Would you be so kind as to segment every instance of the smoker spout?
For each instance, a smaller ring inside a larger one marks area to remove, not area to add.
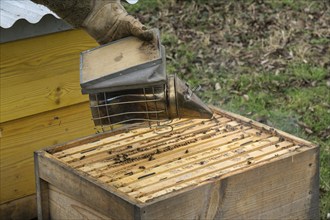
[[[212,110],[208,106],[204,104],[200,98],[199,99],[188,86],[188,85],[175,75],[170,75],[172,76],[168,76],[168,94],[169,102],[170,118],[193,118],[208,119],[212,118],[213,114]]]

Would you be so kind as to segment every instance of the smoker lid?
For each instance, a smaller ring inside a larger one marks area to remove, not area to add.
[[[128,70],[122,74],[118,74],[114,77],[105,77],[101,80],[95,81],[91,84],[87,84],[81,85],[83,94],[93,94],[103,92],[111,92],[116,91],[133,89],[149,87],[158,85],[165,84],[167,80],[166,69],[166,65],[165,50],[164,46],[161,46],[162,61],[160,64],[154,63],[142,65],[141,68],[132,68]]]
[[[157,66],[161,65],[163,61],[163,56],[159,38],[159,31],[155,29],[155,41],[151,42],[145,42],[135,37],[129,37],[89,50],[85,51],[81,53],[80,76],[80,83],[83,90],[87,90],[92,88],[96,89],[101,85],[111,87],[127,87],[127,80],[134,81],[134,80],[141,81],[141,78],[149,79],[145,82],[166,81],[166,73],[159,74],[154,78],[155,70],[159,69]],[[141,71],[148,69],[150,71]]]

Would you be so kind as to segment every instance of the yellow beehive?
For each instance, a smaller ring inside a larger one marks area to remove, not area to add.
[[[93,129],[87,96],[81,95],[79,79],[79,57],[81,51],[95,47],[97,43],[82,30],[69,30],[67,31],[4,43],[0,43],[0,66],[1,70],[0,77],[1,98],[0,111],[0,133],[1,151],[0,155],[1,167],[1,195],[0,218],[6,219],[10,217],[14,218],[19,216],[27,218],[36,216],[35,180],[34,175],[33,152],[44,147],[95,133]]]

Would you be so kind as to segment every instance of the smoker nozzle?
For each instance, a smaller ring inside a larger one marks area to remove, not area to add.
[[[168,92],[170,115],[170,119],[177,118],[194,118],[207,119],[211,118],[213,114],[210,108],[201,101],[199,97],[197,97],[195,93],[190,89],[188,85],[175,75],[168,76]]]

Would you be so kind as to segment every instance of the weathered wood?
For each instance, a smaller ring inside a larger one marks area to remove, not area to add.
[[[89,198],[88,203],[84,203],[86,198],[79,193],[70,191],[74,188],[74,182],[79,182],[79,192],[103,193],[103,201],[107,200],[109,205],[120,206],[120,212],[125,212],[125,206],[121,206],[122,202],[129,204],[128,213],[132,219],[230,219],[243,218],[254,219],[287,218],[318,218],[318,160],[319,148],[309,142],[237,115],[216,109],[212,120],[175,120],[172,131],[160,134],[155,133],[153,129],[137,128],[94,136],[74,142],[50,148],[43,152],[43,179],[65,193],[70,198],[83,203],[94,212],[114,218],[104,210],[106,206],[99,203],[96,198]],[[104,197],[107,193],[114,196],[110,199]],[[53,167],[62,167],[54,172]],[[86,181],[92,184],[81,184]]]
[[[51,219],[56,220],[56,219],[60,220],[65,219],[96,219],[113,220],[110,218],[100,213],[79,201],[75,199],[61,190],[51,185],[49,187],[49,200],[50,208],[49,212],[50,212]]]
[[[107,173],[113,173],[119,170],[129,169],[135,174],[141,172],[141,169],[138,169],[139,165],[143,165],[146,169],[150,168],[154,165],[154,161],[148,161],[148,157],[146,160],[125,164],[124,164],[119,167],[110,167],[116,162],[112,161],[101,161],[90,164],[86,164],[86,165],[78,169],[87,172],[91,175],[97,175],[101,172],[105,175],[103,180],[107,181],[106,178]],[[186,148],[175,149],[171,151],[165,152],[159,155],[154,155],[154,158],[157,159],[157,165],[167,164],[169,162],[167,156],[170,156],[174,158],[179,158],[179,157],[183,158],[186,156],[191,155],[191,153],[196,153],[201,151],[201,148],[197,145],[189,145],[189,151],[183,157],[181,152],[188,150],[188,147]],[[162,145],[167,147],[172,146],[176,144],[183,143],[181,135],[171,135],[168,140],[166,136],[166,138],[161,138],[160,142],[157,141],[158,144],[162,143]],[[135,156],[142,156],[147,153],[152,153],[156,150],[151,148],[152,149],[141,152],[135,154]],[[148,147],[151,145],[148,143],[146,144],[138,144],[132,147],[134,150],[134,147],[139,148],[144,147]],[[194,133],[189,131],[194,130],[193,128],[185,131],[180,134],[188,134],[194,135]],[[162,147],[158,147],[156,151],[161,149],[166,150]],[[227,134],[225,135],[230,135],[234,133]],[[228,124],[223,121],[225,125]],[[218,129],[221,130],[221,128]]]
[[[144,132],[139,132],[136,134],[128,133],[128,135],[123,137],[122,137],[114,142],[110,141],[110,143],[107,143],[102,146],[98,145],[101,143],[94,143],[95,147],[91,146],[85,146],[77,147],[79,152],[75,152],[75,154],[71,156],[67,154],[62,160],[68,163],[77,161],[80,157],[85,156],[85,158],[105,153],[108,155],[108,151],[111,150],[115,150],[123,147],[128,145],[132,145],[136,143],[140,142],[146,139],[159,136],[159,134],[157,133],[152,133],[150,132],[150,128],[149,128]],[[94,151],[91,151],[96,148],[98,148]]]
[[[143,174],[139,174],[136,176],[131,176],[121,179],[121,185],[130,185],[119,189],[123,191],[128,192],[132,191],[132,189],[139,189],[139,193],[141,193],[141,187],[148,191],[152,191],[155,190],[157,185],[162,189],[167,184],[172,184],[176,185],[178,181],[176,177],[181,174],[184,174],[190,171],[195,171],[188,177],[191,178],[196,177],[204,172],[208,172],[210,166],[212,166],[212,171],[220,169],[225,169],[223,168],[229,165],[222,161],[230,159],[227,157],[218,157],[212,161],[208,160],[214,156],[219,155],[219,152],[224,153],[229,152],[235,150],[235,148],[231,148],[227,146],[223,146],[218,148],[216,153],[212,150],[205,150],[204,154],[195,155],[182,159],[178,161],[174,161],[166,165],[166,167],[156,167],[147,172],[154,172],[158,175],[138,181],[140,176],[143,176]],[[266,145],[264,142],[259,142],[256,144],[246,146],[254,149],[262,147]],[[272,140],[268,140],[272,143],[276,143],[277,139],[275,138]],[[186,165],[191,165],[186,169],[181,169]],[[203,160],[203,164],[198,163]],[[164,181],[159,182],[162,178]],[[235,160],[230,162],[235,163]],[[247,139],[246,142],[251,140]],[[147,185],[153,185],[150,187]],[[180,180],[182,181],[183,176]],[[238,155],[233,155],[236,157]],[[269,144],[269,142],[266,143]]]
[[[81,91],[79,83],[79,58],[80,52],[94,47],[98,45],[95,41],[82,30],[71,30],[69,31],[27,39],[23,40],[0,44],[0,67],[1,71],[0,76],[1,101],[0,110],[1,114],[0,118],[0,122],[4,122],[71,105],[87,101],[89,97],[81,95]]]
[[[37,207],[37,215],[39,219],[41,219],[45,220],[50,219],[50,214],[49,195],[49,183],[40,178],[39,160],[38,155],[39,154],[35,153],[34,154],[35,173],[36,187]]]
[[[287,138],[300,144],[313,145],[312,143],[296,136],[290,134],[269,126],[253,120],[247,118],[240,115],[217,108],[213,106],[211,106],[212,110],[222,115],[233,119],[237,121],[239,121],[243,123],[247,123],[250,125],[255,127],[259,129],[268,131],[275,135],[279,135],[283,137]]]
[[[32,219],[36,217],[37,215],[37,208],[36,195],[34,194],[29,196],[28,196],[2,204],[0,206],[0,219],[5,219],[3,220],[10,219]]]
[[[1,152],[0,156],[1,164],[1,203],[7,202],[13,200],[35,193],[35,184],[33,164],[33,152],[44,147],[60,143],[84,136],[90,135],[95,133],[94,126],[92,122],[88,102],[71,106],[16,120],[3,123],[0,124],[1,136],[0,141],[0,145]]]
[[[142,141],[141,136],[145,139],[149,137],[145,137],[144,136],[147,132],[149,136],[150,139],[150,137],[161,136],[161,132],[160,134],[156,133],[151,134],[150,132],[150,128],[148,127],[149,128],[139,129],[139,131],[123,133],[121,135],[113,136],[106,138],[103,139],[97,142],[84,144],[79,146],[73,147],[69,149],[53,154],[59,158],[63,157],[67,159],[68,156],[79,153],[84,153],[87,149],[89,153],[90,149],[95,149],[97,148],[99,152],[100,147],[103,148],[103,146],[112,145],[110,144],[120,145],[119,143],[127,142],[124,144],[133,144],[139,141]],[[190,127],[194,125],[192,122],[186,121],[182,121],[174,120],[173,125],[173,130],[177,126],[176,121],[177,121],[179,125],[185,124],[179,128],[181,129],[185,129],[186,127]],[[164,132],[165,134],[168,132]],[[196,122],[199,123],[201,122]]]
[[[151,134],[149,130],[149,134],[135,136],[122,142],[118,142],[114,145],[106,146],[103,148],[99,148],[95,151],[90,151],[82,154],[74,155],[70,156],[67,161],[67,157],[63,158],[63,161],[68,162],[72,162],[70,163],[73,167],[77,168],[85,165],[92,161],[101,161],[104,159],[109,159],[109,152],[121,151],[121,153],[125,153],[128,151],[132,151],[133,147],[140,148],[152,148],[147,152],[151,152],[155,150],[152,146],[158,144],[162,142],[169,141],[174,142],[175,136],[168,139],[166,138],[160,138],[160,141],[151,143],[141,144],[144,140],[148,140],[148,138],[152,137],[156,137],[161,136],[156,133],[152,133]],[[186,127],[187,131],[180,133],[183,134],[192,134],[197,131],[194,128],[188,129]],[[147,150],[133,155],[137,157],[145,155]],[[198,129],[199,131],[204,130],[209,128],[203,126]],[[76,160],[82,157],[84,157],[84,160]],[[127,148],[127,146],[132,146],[132,148]],[[111,165],[111,163],[108,163],[107,166]],[[174,129],[174,133],[178,130]],[[179,144],[179,140],[175,143]],[[128,150],[123,150],[124,147]],[[159,147],[158,150],[162,150]],[[75,160],[72,160],[73,157]]]
[[[134,205],[128,202],[130,199],[123,194],[119,196],[109,187],[100,184],[96,181],[77,172],[73,169],[63,164],[61,164],[50,155],[41,151],[37,152],[38,156],[39,178],[44,180],[55,187],[59,189],[69,196],[74,198],[102,215],[105,215],[113,219],[134,219]]]
[[[138,201],[145,202],[150,201],[156,198],[169,193],[170,192],[180,190],[193,185],[199,185],[212,179],[216,179],[227,173],[233,173],[241,170],[246,168],[246,164],[251,164],[252,162],[249,160],[245,160],[241,161],[242,159],[238,157],[234,158],[235,159],[224,161],[218,161],[221,163],[214,165],[210,165],[214,168],[211,172],[207,167],[200,169],[193,173],[193,175],[188,178],[185,178],[184,181],[179,181],[175,182],[173,178],[169,179],[164,184],[165,189],[161,188],[157,188],[160,184],[155,184],[151,187],[141,188],[133,192],[128,194],[134,197],[138,197]],[[279,151],[271,151],[266,154],[257,157],[252,160],[254,164],[260,164],[273,158],[278,157],[279,154],[287,153],[292,149],[286,149]],[[290,143],[283,143],[279,146],[286,148],[290,147]],[[249,154],[250,157],[258,154],[254,152]],[[275,148],[275,146],[273,145],[266,148]],[[181,178],[177,176],[176,176],[175,178]]]
[[[180,193],[173,192],[174,196],[170,196],[166,199],[161,199],[155,200],[149,205],[142,208],[142,219],[251,219],[319,219],[318,206],[318,169],[319,163],[318,158],[319,154],[318,149],[311,149],[297,155],[287,156],[271,163],[266,162],[243,172],[239,171],[233,174],[223,176],[219,181],[210,180],[201,186],[194,185]]]

